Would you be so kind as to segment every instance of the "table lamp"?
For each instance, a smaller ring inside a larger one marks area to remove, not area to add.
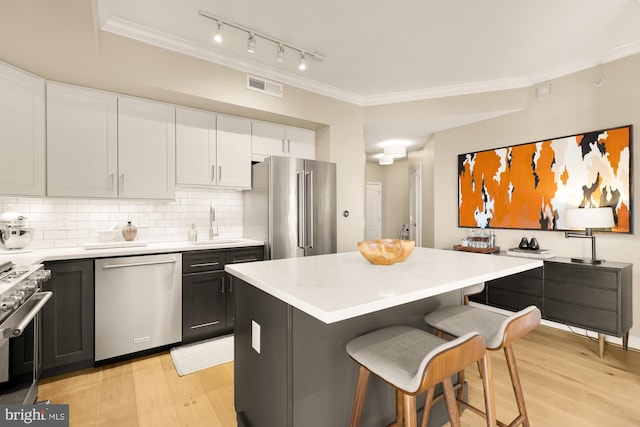
[[[612,228],[615,225],[613,215],[612,207],[602,207],[600,208],[579,208],[567,209],[565,212],[565,220],[567,227],[574,228],[585,228],[584,233],[574,232],[565,232],[565,238],[575,237],[591,239],[592,251],[592,258],[571,258],[572,262],[594,264],[601,264],[605,260],[596,258],[596,248],[595,237],[592,233],[592,229]]]

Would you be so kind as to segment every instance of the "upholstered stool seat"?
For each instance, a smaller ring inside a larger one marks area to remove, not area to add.
[[[460,421],[455,399],[451,377],[465,367],[480,360],[487,380],[484,384],[486,405],[489,425],[494,425],[495,417],[493,398],[493,390],[490,375],[490,363],[482,337],[477,333],[471,332],[451,341],[445,340],[420,329],[404,326],[393,326],[374,331],[351,340],[346,346],[347,353],[360,365],[350,426],[359,425],[369,375],[370,371],[388,383],[396,389],[396,421],[392,425],[416,426],[417,421],[415,397],[426,390],[428,403],[424,411],[422,425],[426,426],[436,384],[442,383],[446,403],[452,426],[458,426]]]
[[[524,398],[512,346],[512,342],[534,329],[540,323],[541,315],[540,310],[534,306],[530,306],[509,316],[483,309],[466,305],[460,305],[439,309],[425,316],[425,322],[436,330],[438,336],[450,335],[454,337],[463,336],[472,331],[479,333],[484,339],[487,349],[493,351],[504,350],[505,355],[519,412],[519,415],[508,425],[513,426],[521,424],[528,427],[529,423],[525,405]],[[457,381],[464,381],[464,374],[462,370]],[[498,421],[499,426],[504,424]],[[460,393],[457,399],[461,399]]]

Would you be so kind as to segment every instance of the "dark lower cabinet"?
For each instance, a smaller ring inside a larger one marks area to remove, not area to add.
[[[94,358],[94,280],[93,259],[84,260],[62,261],[45,263],[45,269],[51,270],[51,278],[43,284],[43,289],[53,291],[53,296],[42,310],[42,350],[43,378],[93,366]]]
[[[627,347],[628,333],[632,325],[632,264],[627,263],[609,262],[597,265],[574,263],[570,259],[558,257],[545,260],[544,267],[513,275],[496,280],[488,281],[482,293],[470,296],[469,300],[513,311],[518,311],[530,305],[535,305],[540,308],[544,319],[579,327],[599,333],[623,338],[623,347]]]
[[[182,286],[183,322],[182,335],[183,341],[194,341],[214,336],[219,332],[226,329],[226,295],[225,291],[227,276],[224,271],[207,272],[187,274],[183,275]]]
[[[183,342],[191,342],[205,339],[232,332],[235,324],[235,294],[230,277],[224,270],[224,265],[229,264],[264,260],[264,248],[260,246],[229,249],[202,250],[183,253],[183,299],[182,303],[183,319]]]

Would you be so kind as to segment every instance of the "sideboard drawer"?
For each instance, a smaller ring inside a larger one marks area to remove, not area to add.
[[[544,305],[545,319],[552,320],[587,329],[614,335],[618,335],[618,326],[617,322],[618,314],[614,311],[609,311],[562,302],[545,298]]]
[[[563,264],[551,262],[546,262],[544,270],[545,280],[554,280],[561,281],[578,282],[585,285],[599,288],[616,290],[618,286],[618,273],[614,270],[609,270],[602,268],[595,268],[583,265],[574,266],[569,264]]]
[[[522,293],[491,287],[488,290],[487,300],[489,305],[513,311],[519,311],[531,305],[535,305],[542,310],[542,298],[539,296],[534,296]]]
[[[617,311],[618,301],[618,295],[615,289],[611,290],[586,286],[579,283],[552,281],[546,281],[544,290],[545,294],[545,300],[550,299],[559,300],[565,302],[613,311]]]
[[[542,297],[543,282],[541,278],[537,278],[520,274],[512,275],[490,281],[489,289],[499,289],[516,292],[538,297]]]

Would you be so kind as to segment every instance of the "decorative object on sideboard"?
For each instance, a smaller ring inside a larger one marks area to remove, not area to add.
[[[133,241],[135,238],[137,234],[137,227],[133,225],[131,221],[129,221],[126,223],[128,224],[123,227],[122,232],[123,238],[127,241]]]
[[[576,232],[565,232],[565,238],[575,237],[591,239],[592,254],[591,258],[571,258],[572,262],[586,263],[591,264],[601,264],[605,260],[596,258],[596,242],[593,233],[593,229],[604,229],[613,227],[615,224],[613,216],[613,210],[609,207],[602,207],[600,208],[581,208],[567,209],[565,212],[565,220],[568,226],[572,228],[582,228],[586,231],[582,233]]]

